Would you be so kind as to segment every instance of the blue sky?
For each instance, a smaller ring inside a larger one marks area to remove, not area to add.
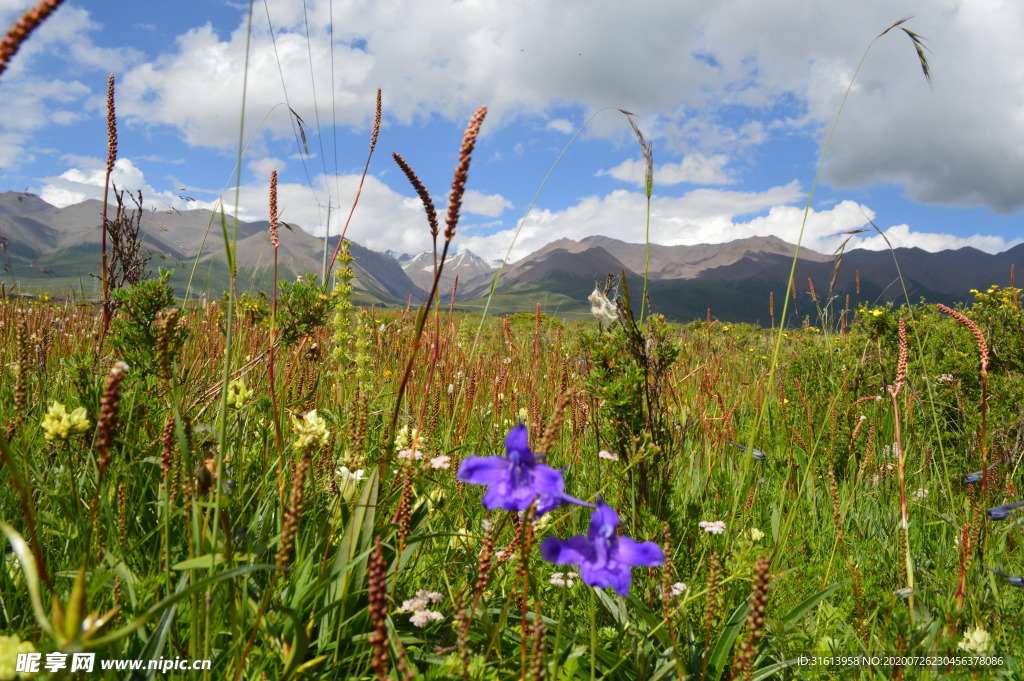
[[[107,73],[116,75],[119,135],[118,185],[142,189],[147,206],[159,210],[233,205],[244,83],[247,87],[239,213],[246,219],[266,219],[268,173],[279,169],[282,218],[317,235],[348,213],[366,156],[377,87],[383,90],[383,128],[348,236],[373,249],[418,252],[431,244],[420,205],[390,155],[397,151],[415,168],[443,210],[465,122],[480,104],[490,107],[471,170],[462,223],[454,243],[486,257],[517,259],[555,239],[602,234],[638,243],[644,239],[646,208],[640,150],[621,108],[630,111],[654,149],[655,179],[650,239],[663,244],[711,243],[771,234],[795,243],[822,146],[857,64],[872,39],[901,16],[916,15],[904,25],[925,38],[934,81],[928,86],[908,36],[896,29],[872,44],[835,134],[802,243],[830,253],[850,231],[874,221],[894,245],[936,249],[972,246],[994,253],[1021,242],[1024,210],[1024,5],[1007,0],[881,1],[843,4],[821,0],[652,0],[629,4],[619,0],[351,2],[276,0],[254,3],[250,35],[247,4],[184,0],[176,2],[66,3],[22,48],[0,80],[0,189],[28,190],[59,206],[101,196],[106,147],[105,94]],[[31,2],[0,0],[0,23],[10,26]],[[288,105],[304,119],[310,154],[299,145]],[[572,136],[581,129],[525,219],[527,208]],[[883,248],[882,238],[872,231],[854,238],[852,247]]]

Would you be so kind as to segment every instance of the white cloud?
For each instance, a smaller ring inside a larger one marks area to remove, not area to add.
[[[747,192],[701,189],[692,191],[680,197],[655,196],[652,204],[650,238],[653,243],[667,244],[718,243],[753,235],[753,228],[733,220],[739,216],[760,212],[780,204],[798,200],[803,193],[797,182],[759,192]],[[645,231],[646,199],[643,193],[618,190],[604,196],[588,196],[563,211],[537,210],[528,216],[514,244],[510,258],[514,261],[559,238],[581,239],[594,234],[606,235],[629,242],[643,242]],[[517,230],[509,228],[488,236],[471,236],[458,240],[460,248],[467,248],[487,259],[505,258]]]
[[[431,242],[419,200],[396,193],[374,176],[369,175],[365,179],[347,236],[362,245],[380,251],[389,249],[407,252],[419,252],[429,247]],[[361,175],[353,174],[340,176],[315,176],[313,190],[309,186],[292,183],[278,183],[278,205],[281,220],[300,227],[317,236],[325,234],[328,219],[326,195],[339,190],[343,201],[352,201],[356,195]],[[61,207],[104,196],[105,160],[68,156],[67,160],[75,165],[57,177],[47,178],[39,194],[43,200]],[[135,191],[142,189],[145,208],[161,210],[172,208],[183,210],[199,209],[220,210],[220,200],[188,200],[173,192],[155,190],[146,180],[141,170],[128,158],[117,159],[112,178],[119,188]],[[241,186],[238,201],[240,219],[251,221],[268,220],[268,180]],[[330,219],[330,234],[338,234],[351,206],[350,202],[341,206],[334,205]],[[225,212],[234,214],[235,192],[233,188],[224,193]],[[218,194],[192,187],[187,190],[190,195]]]
[[[877,216],[868,206],[845,200],[826,209],[811,210],[804,224],[804,207],[793,204],[803,198],[798,184],[792,183],[755,193],[710,189],[694,190],[679,198],[653,197],[650,234],[651,243],[667,245],[688,245],[718,243],[758,236],[774,236],[793,244],[800,240],[803,248],[830,255],[847,238],[845,233],[867,226]],[[509,261],[515,261],[559,238],[579,240],[590,235],[604,235],[632,243],[644,243],[645,196],[641,193],[619,190],[602,197],[586,197],[563,211],[538,210],[528,217],[514,243],[515,229],[506,229],[489,236],[473,236],[457,239],[460,248],[467,248],[487,259],[503,259],[513,245]],[[944,234],[913,231],[905,224],[888,228],[885,233],[894,247],[917,247],[931,251],[971,246],[990,253],[1000,252],[1023,241],[977,235],[965,238]],[[889,248],[878,235],[871,237],[853,237],[846,249],[863,248],[878,250]],[[745,220],[741,217],[752,213],[765,213]]]
[[[78,167],[70,168],[57,177],[44,178],[45,183],[39,193],[43,200],[55,206],[62,207],[79,203],[91,199],[102,199],[105,185],[106,161],[96,158],[69,156],[64,158]],[[132,192],[142,190],[144,203],[147,208],[163,209],[173,207],[181,209],[204,207],[213,209],[214,202],[187,202],[170,192],[156,190],[146,182],[142,172],[128,157],[117,158],[111,177],[111,182],[120,189],[125,189]]]
[[[546,129],[562,133],[567,135],[571,134],[576,130],[576,126],[569,120],[559,118],[549,121],[546,126]]]
[[[246,166],[255,178],[264,178],[269,184],[269,179],[272,171],[277,170],[279,175],[283,174],[287,166],[287,162],[279,158],[269,157],[254,159],[247,162]]]
[[[734,181],[724,169],[729,158],[722,154],[707,156],[698,152],[693,152],[685,156],[681,161],[673,163],[654,164],[654,186],[685,183],[703,185],[716,185],[729,184]],[[641,186],[645,185],[646,167],[645,162],[639,159],[629,159],[610,169],[598,171],[597,175],[609,175],[623,181]]]
[[[512,202],[499,194],[495,194],[487,195],[475,190],[466,190],[463,198],[462,209],[464,212],[491,217],[498,217],[507,209],[511,209],[513,206]]]
[[[915,247],[929,252],[970,247],[989,253],[998,253],[1023,242],[1024,239],[1007,240],[1001,237],[976,234],[968,237],[959,237],[951,234],[918,232],[912,231],[908,225],[903,224],[890,227],[883,231],[888,242],[876,233],[871,237],[856,239],[856,247],[876,251],[892,248],[906,247],[911,248]]]
[[[4,75],[5,79],[18,78],[28,70],[39,57],[63,57],[71,69],[79,71],[94,69],[109,72],[119,72],[141,59],[142,53],[132,48],[109,48],[96,45],[90,34],[100,33],[105,28],[92,18],[89,11],[81,7],[66,4],[56,10],[21,46]],[[32,5],[25,3],[4,3],[0,8],[0,21],[5,27],[11,24]]]

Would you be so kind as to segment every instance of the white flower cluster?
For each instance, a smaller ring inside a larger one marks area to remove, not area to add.
[[[707,521],[703,521],[699,523],[699,527],[711,534],[721,534],[725,532],[726,528],[724,521],[715,521],[711,522]]]
[[[557,572],[552,574],[549,579],[549,583],[554,586],[570,588],[574,586],[575,582],[580,576],[576,573],[571,572],[565,573]]]
[[[317,414],[317,409],[306,412],[303,416],[293,416],[292,421],[296,436],[294,443],[295,448],[301,450],[307,447],[323,446],[329,443],[329,433],[326,421]]]
[[[605,460],[612,461],[618,461],[619,459],[618,455],[609,451],[605,450],[598,451],[598,457]]]
[[[421,628],[430,622],[443,620],[443,616],[439,613],[428,608],[430,604],[441,601],[443,598],[442,594],[425,590],[419,590],[414,598],[405,600],[399,610],[399,612],[411,612],[412,614],[410,621],[413,625]]]
[[[991,649],[991,635],[980,627],[965,632],[963,640],[958,643],[958,648],[968,653],[972,653],[980,655],[986,655]]]
[[[676,582],[666,589],[662,588],[661,593],[664,598],[673,598],[678,596],[688,589],[688,585],[681,582]]]

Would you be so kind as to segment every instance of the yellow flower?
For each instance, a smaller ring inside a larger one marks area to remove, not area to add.
[[[248,389],[244,381],[237,380],[230,383],[228,387],[227,402],[228,406],[239,409],[249,400],[254,393],[252,389]]]
[[[317,415],[317,410],[308,411],[303,417],[293,417],[293,426],[298,436],[294,443],[295,447],[300,450],[310,446],[321,445],[327,445],[329,438],[329,434],[326,422],[323,418]]]
[[[0,636],[0,680],[7,680],[31,678],[29,674],[16,672],[17,657],[19,653],[36,653],[33,643],[26,641],[21,641],[17,635],[11,636]]]
[[[965,632],[963,640],[958,644],[958,648],[968,653],[973,653],[983,655],[988,653],[991,648],[991,637],[989,633],[980,627]]]
[[[875,308],[870,312],[873,316],[877,317],[883,314],[884,313],[884,309],[880,308]]]
[[[45,439],[49,441],[56,440],[65,440],[72,435],[84,433],[89,430],[90,423],[86,416],[86,411],[84,407],[78,407],[68,415],[65,405],[58,402],[53,402],[48,410],[41,423]]]

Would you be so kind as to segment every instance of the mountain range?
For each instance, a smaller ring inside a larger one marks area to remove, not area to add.
[[[610,275],[623,275],[637,304],[646,260],[651,309],[683,323],[710,314],[724,321],[770,323],[769,294],[775,294],[775,313],[780,313],[796,247],[775,237],[755,237],[719,244],[650,246],[649,259],[644,245],[628,243],[604,235],[579,240],[559,239],[513,263],[505,265],[488,309],[493,313],[532,312],[538,302],[547,313],[579,318],[589,314],[587,295]],[[933,253],[915,248],[898,248],[891,251],[848,250],[841,257],[800,249],[795,278],[796,293],[790,323],[816,322],[817,309],[831,299],[834,305],[876,304],[901,300],[953,303],[970,298],[969,289],[1011,284],[1016,266],[1024,265],[1024,244],[994,255],[970,247]],[[6,291],[73,293],[94,298],[100,286],[98,281],[102,202],[94,200],[58,209],[30,193],[0,192],[0,279]],[[145,211],[141,219],[144,247],[152,266],[174,267],[173,283],[178,294],[219,296],[229,286],[220,215],[206,210]],[[379,253],[352,243],[358,302],[402,306],[423,300],[433,281],[434,253],[413,254]],[[501,262],[488,261],[465,249],[449,255],[442,272],[438,295],[447,300],[455,286],[457,307],[467,310],[482,310]],[[238,290],[270,290],[272,259],[268,222],[237,223]],[[279,280],[323,271],[325,242],[294,225],[280,231]],[[328,258],[338,244],[335,236],[326,243]]]

